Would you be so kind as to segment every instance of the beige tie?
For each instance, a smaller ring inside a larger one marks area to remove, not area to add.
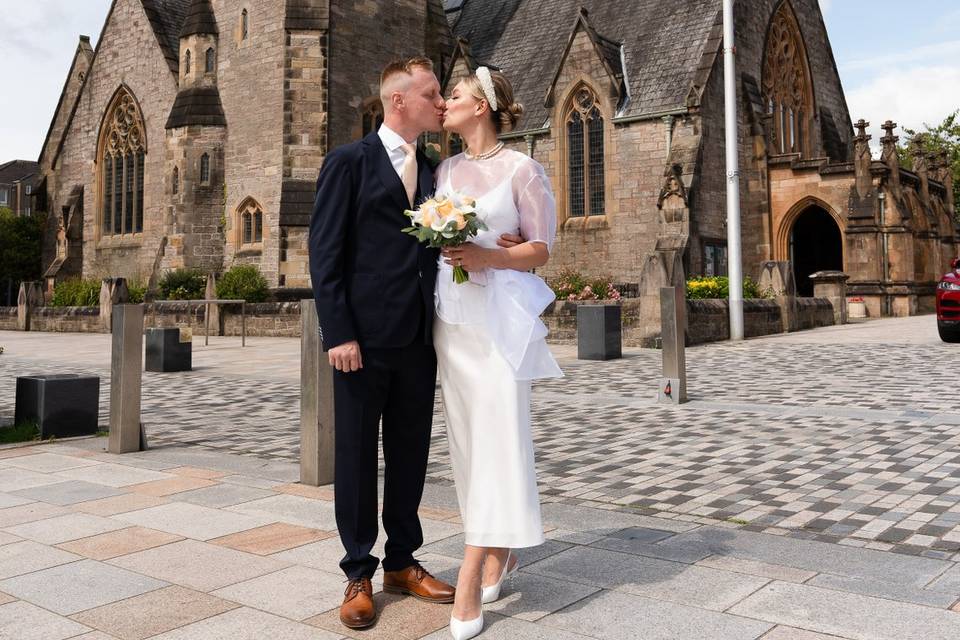
[[[416,145],[412,143],[400,145],[406,156],[402,168],[401,179],[406,191],[411,206],[413,206],[417,187],[418,171],[416,153]]]

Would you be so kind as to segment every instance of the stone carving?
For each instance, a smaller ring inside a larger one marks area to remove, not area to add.
[[[774,17],[769,28],[762,77],[764,101],[769,113],[773,115],[773,126],[770,131],[773,153],[801,153],[805,152],[808,123],[813,111],[808,79],[809,75],[804,47],[798,24],[788,2],[783,2]]]

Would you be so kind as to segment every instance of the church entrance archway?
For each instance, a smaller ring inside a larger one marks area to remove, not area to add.
[[[813,296],[813,283],[808,276],[819,271],[830,270],[843,271],[843,240],[840,228],[830,213],[818,206],[810,206],[797,217],[790,232],[790,259],[793,266],[798,296]]]

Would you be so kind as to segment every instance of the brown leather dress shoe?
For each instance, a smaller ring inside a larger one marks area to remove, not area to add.
[[[439,603],[450,603],[454,602],[455,588],[435,578],[419,564],[415,564],[398,571],[384,572],[383,582],[385,592],[409,595],[428,602]]]
[[[372,595],[372,584],[370,578],[358,578],[349,581],[339,613],[342,624],[351,629],[359,629],[372,626],[376,619],[376,610]]]

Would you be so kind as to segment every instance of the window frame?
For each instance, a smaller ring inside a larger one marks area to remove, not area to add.
[[[216,52],[215,48],[211,46],[212,47],[208,47],[205,53],[205,74],[210,74],[215,73],[216,69]]]
[[[251,197],[246,197],[234,212],[234,229],[232,234],[237,253],[262,251],[264,240],[266,236],[265,219],[263,208],[258,201]]]
[[[124,84],[115,93],[104,113],[101,125],[96,159],[97,169],[97,239],[113,242],[142,237],[145,221],[145,177],[148,151],[145,126],[141,109],[135,97]]]
[[[198,172],[200,185],[209,186],[211,183],[211,175],[212,171],[210,154],[204,151],[199,160],[199,168]]]
[[[599,92],[585,82],[579,82],[569,94],[561,121],[563,142],[561,159],[564,167],[565,219],[583,219],[606,216],[607,210],[606,152],[607,146],[608,119]]]

